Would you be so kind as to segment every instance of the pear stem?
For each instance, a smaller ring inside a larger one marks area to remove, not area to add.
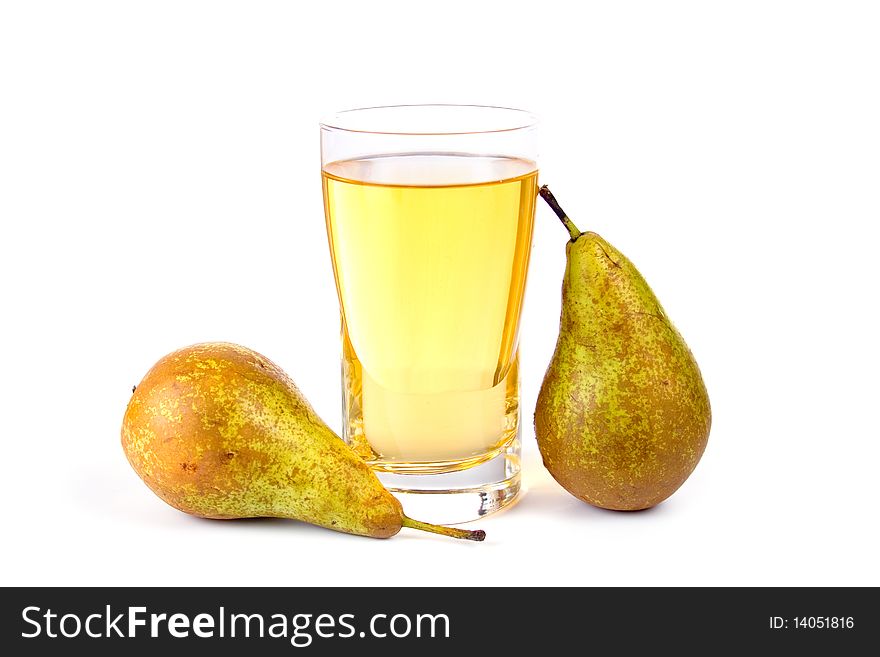
[[[404,515],[402,521],[403,526],[419,530],[443,535],[455,538],[477,541],[483,541],[486,535],[484,530],[468,530],[442,526],[427,523],[412,519]]]
[[[570,233],[572,241],[577,240],[582,233],[564,211],[559,204],[555,197],[549,189],[547,185],[543,185],[538,192],[543,199],[547,203]]]

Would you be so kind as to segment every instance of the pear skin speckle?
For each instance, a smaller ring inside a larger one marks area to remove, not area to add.
[[[205,343],[181,349],[161,359],[136,387],[125,413],[122,429],[122,445],[130,464],[151,490],[171,506],[189,514],[209,518],[283,517],[296,519],[347,533],[382,538],[393,536],[400,530],[403,520],[401,505],[382,485],[366,464],[319,418],[290,378],[268,359],[249,349],[228,343]]]
[[[652,507],[672,495],[694,470],[707,444],[711,423],[709,397],[695,359],[640,273],[626,257],[597,234],[587,232],[568,243],[559,339],[539,394],[535,415],[536,435],[545,466],[564,488],[580,499],[599,507],[618,510],[637,510]]]

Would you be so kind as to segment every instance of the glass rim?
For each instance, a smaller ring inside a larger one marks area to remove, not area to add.
[[[538,122],[537,116],[526,110],[502,106],[471,104],[441,103],[425,103],[423,104],[398,104],[353,108],[332,113],[319,122],[320,128],[326,130],[360,134],[399,136],[441,136],[474,135],[513,132],[535,128]],[[360,115],[379,112],[384,113],[402,110],[413,110],[417,111],[429,109],[444,111],[461,110],[470,110],[483,113],[489,112],[506,115],[510,117],[522,117],[511,125],[496,128],[480,129],[429,129],[419,130],[371,129],[364,127],[357,127],[352,123],[345,124],[350,115]]]

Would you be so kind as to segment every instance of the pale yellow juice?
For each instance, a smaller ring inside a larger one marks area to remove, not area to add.
[[[517,330],[527,272],[537,186],[535,163],[521,159],[443,154],[403,154],[329,163],[323,169],[326,220],[342,313],[345,439],[380,469],[400,470],[432,464],[439,469],[452,469],[493,457],[518,436],[518,403]]]

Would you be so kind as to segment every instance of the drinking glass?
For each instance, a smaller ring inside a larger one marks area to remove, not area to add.
[[[520,489],[520,419],[518,362],[518,331],[532,238],[537,181],[535,116],[510,108],[461,105],[410,105],[357,109],[336,113],[321,123],[322,180],[326,225],[341,313],[342,337],[343,438],[363,457],[412,516],[437,523],[465,522],[497,510],[514,500]]]

